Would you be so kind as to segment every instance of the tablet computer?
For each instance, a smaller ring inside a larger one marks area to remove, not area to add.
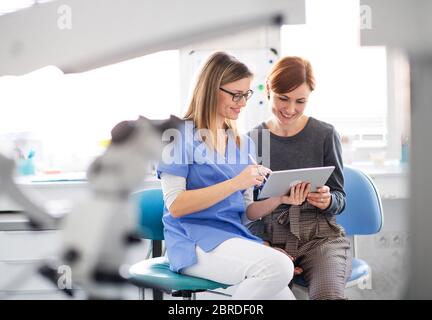
[[[275,171],[271,173],[258,196],[258,199],[261,199],[285,195],[289,192],[290,188],[301,182],[306,182],[311,184],[311,192],[315,192],[318,187],[325,185],[325,184],[335,168],[334,166],[329,166],[325,167],[320,167],[296,169],[291,170]]]

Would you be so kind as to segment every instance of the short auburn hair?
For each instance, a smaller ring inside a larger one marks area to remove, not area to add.
[[[288,56],[278,60],[271,69],[267,77],[267,85],[270,90],[276,93],[281,94],[290,92],[305,83],[308,85],[312,92],[315,88],[315,80],[310,62],[300,57],[292,56]],[[266,93],[269,97],[269,92]]]

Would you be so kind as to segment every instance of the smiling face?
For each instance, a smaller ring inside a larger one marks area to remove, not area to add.
[[[269,101],[273,115],[274,115],[279,125],[284,126],[289,126],[294,125],[303,118],[304,112],[307,102],[309,96],[311,91],[307,83],[304,83],[292,91],[286,93],[280,94],[276,93],[271,90],[267,90],[270,94],[270,101]]]
[[[240,101],[236,102],[233,101],[233,96],[230,94],[221,90],[220,89],[218,93],[217,114],[218,122],[221,123],[226,119],[233,120],[237,120],[242,109],[242,108],[246,106],[246,99],[241,97]],[[239,80],[222,85],[221,88],[233,93],[245,94],[250,88],[252,78],[247,78],[243,78]]]

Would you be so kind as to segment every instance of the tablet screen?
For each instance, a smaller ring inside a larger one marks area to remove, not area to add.
[[[304,168],[290,170],[276,171],[272,172],[268,178],[257,199],[261,199],[280,196],[288,194],[291,187],[303,182],[311,183],[311,192],[315,192],[318,187],[325,185],[328,179],[335,168],[334,166],[329,166],[325,167]]]

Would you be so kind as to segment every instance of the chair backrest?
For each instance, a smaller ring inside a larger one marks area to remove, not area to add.
[[[163,216],[164,206],[163,194],[161,189],[144,189],[146,190],[139,191],[133,194],[132,198],[138,206],[139,224],[139,232],[141,237],[145,239],[156,240],[164,240],[162,216]]]
[[[344,188],[346,193],[346,206],[343,212],[336,218],[338,223],[343,226],[348,236],[349,235],[360,235],[375,234],[381,230],[383,223],[383,212],[382,205],[379,193],[375,185],[369,176],[357,169],[349,167],[345,167],[343,171],[344,174],[345,184]]]

